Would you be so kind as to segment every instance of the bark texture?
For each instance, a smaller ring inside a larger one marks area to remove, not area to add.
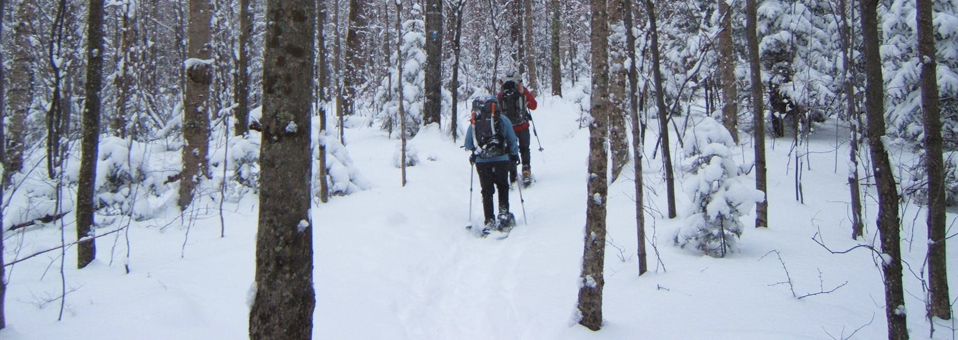
[[[902,263],[900,245],[899,197],[891,165],[883,139],[885,135],[883,80],[880,53],[880,37],[878,29],[879,22],[877,12],[879,0],[861,0],[860,5],[864,52],[864,68],[866,77],[865,92],[865,109],[867,121],[868,144],[870,151],[879,204],[877,224],[881,239],[882,265],[885,290],[885,306],[889,340],[908,340],[902,279]]]
[[[101,108],[102,69],[103,65],[102,49],[104,30],[104,0],[90,0],[87,22],[87,60],[84,107],[81,120],[81,154],[77,193],[76,227],[78,240],[93,235],[95,208],[95,184],[97,163]],[[78,255],[77,264],[78,268],[83,268],[94,260],[96,253],[95,240],[91,238],[88,242],[79,243],[77,247]]]
[[[560,0],[551,0],[551,7],[552,15],[550,31],[551,35],[551,80],[552,94],[556,96],[562,97],[562,83],[561,64],[562,62],[560,44],[560,35],[562,24],[561,19],[560,4]]]
[[[266,13],[267,27],[265,40],[263,89],[264,93],[261,150],[260,206],[256,248],[255,293],[249,319],[249,339],[311,339],[315,295],[313,285],[312,221],[309,215],[311,200],[310,120],[313,97],[314,44],[315,36],[315,0],[268,0]]]
[[[732,11],[728,3],[723,0],[718,0],[722,28],[718,37],[719,41],[720,69],[723,98],[722,117],[723,124],[730,133],[734,141],[738,143],[739,139],[737,125],[738,106],[737,104],[738,96],[736,84],[735,69],[736,61],[734,45],[732,37]]]
[[[442,58],[443,25],[442,12],[442,0],[426,0],[426,19],[425,23],[426,35],[426,53],[427,57],[425,71],[425,96],[423,106],[423,126],[432,123],[440,124],[441,110]]]
[[[939,108],[939,94],[937,80],[937,68],[934,26],[932,22],[932,0],[917,0],[917,23],[919,55],[922,61],[920,77],[924,132],[925,166],[928,178],[928,201],[927,224],[928,231],[929,299],[927,307],[928,315],[944,319],[950,319],[951,313],[948,285],[946,259],[946,203],[941,114]]]
[[[606,0],[591,0],[591,12],[592,76],[592,93],[590,110],[593,120],[589,127],[590,133],[589,173],[585,236],[583,258],[577,307],[581,317],[578,323],[594,331],[599,330],[602,325],[602,310],[604,279],[604,258],[606,238],[606,211],[608,158],[606,150],[606,140],[608,136],[608,113],[610,104],[606,95],[609,79],[608,54],[608,16]]]
[[[192,202],[195,189],[202,179],[207,176],[208,161],[209,119],[209,90],[212,83],[211,37],[211,16],[212,8],[210,0],[189,0],[188,46],[188,59],[184,66],[186,75],[186,88],[184,98],[184,114],[182,126],[184,141],[182,152],[182,170],[180,183],[178,204],[182,211]]]
[[[750,86],[753,108],[753,116],[754,152],[756,176],[756,189],[765,193],[767,198],[767,172],[765,150],[765,123],[763,90],[759,49],[759,42],[757,36],[757,9],[756,0],[746,0],[746,35],[750,74]],[[768,200],[766,199],[756,204],[756,213],[755,228],[768,228]]]
[[[659,120],[659,125],[661,137],[660,143],[662,151],[662,157],[664,165],[666,183],[668,206],[668,217],[671,219],[677,217],[675,197],[674,172],[671,157],[668,125],[669,115],[664,99],[664,90],[661,71],[658,37],[658,33],[653,1],[651,0],[645,0],[646,10],[650,26],[652,66],[653,70],[653,81],[655,89],[655,97]]]

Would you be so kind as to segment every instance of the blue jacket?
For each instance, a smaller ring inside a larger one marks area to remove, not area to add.
[[[486,158],[477,157],[476,162],[479,163],[503,161],[509,161],[509,155],[518,155],[518,144],[515,132],[512,127],[512,123],[505,115],[499,115],[500,119],[499,130],[506,139],[507,145],[509,152],[508,154]],[[476,142],[474,136],[474,126],[470,125],[466,131],[465,142],[464,146],[467,150],[474,151],[477,149]]]

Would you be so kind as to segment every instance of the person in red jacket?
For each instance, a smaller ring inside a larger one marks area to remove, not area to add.
[[[513,129],[519,142],[519,150],[521,158],[522,170],[522,177],[523,185],[527,186],[531,184],[532,178],[531,174],[530,143],[530,133],[529,129],[531,117],[529,110],[535,110],[537,107],[537,102],[532,92],[525,88],[515,72],[509,72],[501,81],[501,89],[497,96],[503,114],[508,117],[513,124]],[[514,168],[510,173],[510,182],[516,182],[517,172]]]

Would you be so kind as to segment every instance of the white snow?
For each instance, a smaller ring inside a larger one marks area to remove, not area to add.
[[[740,219],[746,225],[736,252],[722,259],[693,255],[672,245],[671,239],[688,215],[668,220],[661,158],[651,158],[658,124],[650,124],[644,165],[648,274],[637,276],[634,188],[630,164],[608,191],[607,244],[604,278],[603,329],[595,333],[577,325],[576,299],[583,277],[581,272],[586,203],[588,128],[580,128],[579,100],[589,97],[573,90],[563,99],[543,95],[534,116],[544,152],[533,151],[534,187],[510,193],[511,209],[520,223],[505,240],[476,238],[463,227],[482,223],[478,184],[460,141],[452,141],[446,129],[424,129],[412,140],[425,159],[407,170],[408,183],[403,188],[394,156],[397,141],[381,129],[358,122],[347,122],[345,148],[332,134],[319,137],[329,149],[333,181],[342,193],[323,205],[315,199],[311,211],[316,301],[313,336],[318,339],[826,339],[858,329],[855,339],[886,339],[881,272],[867,249],[834,256],[810,239],[817,233],[833,250],[845,250],[861,243],[877,246],[875,195],[866,196],[866,237],[852,241],[848,215],[847,162],[847,141],[835,141],[836,127],[843,137],[848,132],[833,121],[820,125],[809,141],[810,168],[803,173],[805,204],[795,201],[788,142],[783,139],[767,141],[769,229],[754,229],[754,208]],[[150,215],[131,222],[130,230],[97,239],[97,261],[77,271],[75,246],[66,249],[66,303],[62,322],[57,320],[60,300],[59,251],[47,253],[6,268],[9,282],[6,300],[7,329],[0,331],[3,340],[50,339],[246,339],[249,307],[257,289],[254,283],[258,198],[255,189],[239,192],[224,204],[226,237],[221,239],[217,194],[202,195],[182,217],[175,205],[176,185],[162,181],[179,166],[179,150],[135,143],[128,166],[125,142],[104,140],[101,150],[102,170],[147,171],[140,180],[153,185]],[[60,224],[7,232],[4,239],[6,262],[60,245]],[[925,227],[903,227],[902,259],[919,269],[925,255]],[[230,138],[230,170],[257,174],[259,170],[234,159],[249,159],[258,142],[258,137]],[[905,272],[905,307],[922,310],[921,282]],[[36,199],[48,200],[53,190],[35,179],[45,176],[38,170],[20,190],[29,190]],[[715,151],[748,165],[754,160],[748,139],[740,146]],[[928,320],[913,314],[907,319],[912,339],[928,339]],[[834,292],[797,300],[788,289],[782,263],[786,266],[795,290],[800,295],[849,283]],[[98,215],[99,235],[128,223],[123,217]],[[924,210],[908,205],[903,221],[924,221]],[[67,241],[75,238],[72,212],[64,218]],[[682,188],[696,184],[679,181],[676,188],[680,205],[688,202]],[[939,326],[934,339],[952,339],[956,333]],[[728,191],[727,195],[756,199],[754,191]],[[460,128],[468,125],[467,105],[460,105]],[[773,249],[779,252],[782,262],[761,257]],[[211,159],[224,159],[225,151],[211,150]],[[958,258],[958,247],[951,246],[949,259]],[[129,275],[122,268],[129,249]],[[958,272],[957,261],[949,261],[951,273]],[[7,225],[20,217],[6,215]],[[186,240],[191,215],[195,221]],[[950,212],[948,226],[956,219]]]

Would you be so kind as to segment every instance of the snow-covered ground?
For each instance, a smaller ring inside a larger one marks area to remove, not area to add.
[[[464,226],[482,222],[478,180],[470,192],[471,169],[465,151],[444,132],[425,128],[412,142],[422,163],[408,169],[408,182],[404,188],[395,161],[399,143],[358,116],[345,132],[347,152],[370,188],[314,206],[315,291],[314,338],[324,339],[883,339],[886,333],[881,272],[872,253],[863,249],[835,256],[811,240],[817,232],[830,248],[843,251],[860,243],[876,244],[874,194],[868,197],[865,240],[850,239],[846,130],[832,121],[819,125],[810,140],[808,161],[802,164],[804,204],[795,200],[795,165],[788,138],[767,141],[770,229],[754,229],[754,211],[745,217],[739,251],[721,259],[697,255],[673,246],[672,237],[681,224],[687,197],[677,184],[681,218],[668,220],[660,158],[651,158],[656,128],[648,135],[645,174],[650,272],[638,277],[631,164],[609,190],[608,227],[602,331],[593,332],[576,324],[574,318],[584,238],[588,141],[588,130],[579,127],[580,110],[568,100],[544,96],[534,114],[539,142],[533,137],[533,172],[537,182],[526,190],[511,190],[511,206],[520,224],[507,239],[476,238]],[[224,205],[225,237],[221,239],[217,194],[198,200],[194,225],[172,214],[134,223],[128,232],[98,238],[97,261],[86,269],[76,270],[75,247],[66,251],[65,280],[68,293],[62,320],[58,321],[61,289],[59,250],[8,267],[9,285],[6,299],[7,329],[0,331],[2,339],[242,339],[247,335],[248,292],[253,279],[257,197],[251,193]],[[926,243],[923,210],[906,204],[902,232],[908,319],[912,339],[929,339],[930,322],[924,318],[924,293],[919,279]],[[61,244],[59,224],[6,233],[6,262]],[[958,245],[949,245],[952,297],[958,296]],[[939,320],[933,339],[955,339],[954,323]],[[736,153],[739,164],[752,162],[751,139],[746,135]],[[67,242],[75,237],[72,213],[65,218]],[[178,152],[156,153],[150,157],[178,157]],[[128,244],[130,274],[124,272]],[[955,214],[949,214],[949,225],[954,225]]]

